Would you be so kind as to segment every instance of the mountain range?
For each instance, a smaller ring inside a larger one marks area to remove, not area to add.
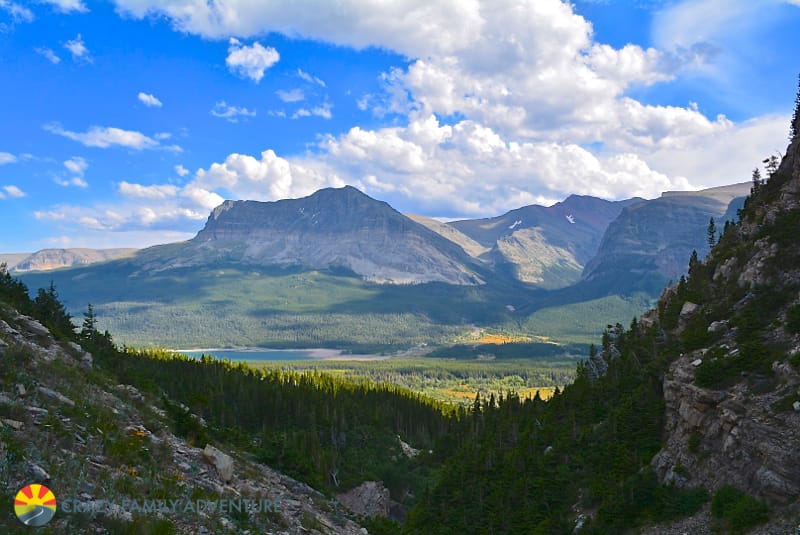
[[[667,193],[655,200],[631,199],[616,202],[576,194],[552,206],[526,206],[492,218],[444,222],[416,215],[407,216],[351,187],[323,189],[305,198],[267,202],[227,200],[212,211],[205,225],[192,240],[138,250],[98,251],[94,254],[42,251],[16,264],[15,269],[33,289],[54,281],[74,315],[92,301],[102,321],[129,342],[189,345],[221,340],[230,345],[300,344],[350,345],[354,325],[369,317],[381,323],[365,343],[384,345],[380,340],[409,339],[398,334],[411,327],[423,342],[452,340],[475,328],[520,329],[529,315],[544,308],[563,325],[581,316],[579,332],[588,318],[582,304],[617,296],[611,319],[625,319],[641,311],[669,278],[677,279],[692,250],[707,251],[706,230],[709,219],[733,217],[748,187],[747,183],[695,192]],[[153,328],[154,320],[184,321],[181,340]],[[73,268],[37,273],[32,270],[70,264]],[[228,321],[240,325],[236,330],[220,328]],[[565,304],[572,306],[568,314],[556,311]],[[602,326],[593,326],[586,336],[594,336]],[[599,308],[610,312],[608,301]],[[404,328],[387,327],[411,322]],[[390,315],[402,314],[401,323]],[[559,337],[558,332],[537,334]]]

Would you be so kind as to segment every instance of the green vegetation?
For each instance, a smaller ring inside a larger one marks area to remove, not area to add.
[[[137,347],[189,347],[252,346],[279,348],[329,347],[363,353],[394,351],[425,343],[432,345],[451,345],[468,336],[476,324],[535,336],[545,334],[554,342],[587,344],[596,339],[607,322],[626,321],[645,310],[650,302],[642,295],[631,298],[612,296],[586,302],[563,293],[534,290],[522,284],[509,285],[495,282],[475,288],[436,283],[402,286],[372,284],[337,271],[305,272],[289,269],[220,265],[206,268],[176,269],[144,275],[132,260],[44,273],[26,273],[22,279],[32,287],[47,286],[53,279],[70,314],[83,313],[88,302],[94,303],[97,327],[114,333],[117,341]]]
[[[714,495],[711,506],[712,515],[726,521],[732,533],[737,534],[744,533],[752,527],[765,522],[769,519],[769,512],[767,507],[764,503],[749,496],[732,486],[724,485]]]
[[[555,341],[563,343],[589,344],[597,341],[607,324],[620,322],[626,325],[632,318],[640,315],[653,305],[652,299],[645,294],[640,293],[628,298],[613,295],[601,298],[538,309],[525,319],[522,325],[522,331],[546,336]]]
[[[574,379],[576,361],[558,356],[549,358],[525,359],[506,361],[477,361],[431,358],[427,356],[419,358],[392,358],[381,360],[357,361],[250,361],[249,366],[267,369],[280,369],[297,372],[319,372],[333,375],[348,381],[396,385],[424,395],[435,400],[464,405],[472,405],[477,394],[487,399],[493,394],[497,397],[513,391],[523,397],[535,397],[537,390],[542,398],[547,398],[556,387],[563,387]]]

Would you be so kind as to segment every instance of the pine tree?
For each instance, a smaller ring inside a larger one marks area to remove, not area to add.
[[[756,196],[761,187],[763,183],[760,171],[758,168],[754,168],[752,175],[752,179],[751,196]]]
[[[709,223],[707,230],[707,241],[710,248],[712,248],[716,241],[716,228],[715,221],[713,217],[711,217]]]
[[[97,325],[97,319],[92,304],[88,303],[87,310],[84,314],[84,320],[81,328],[80,335],[80,339],[91,343],[95,342],[99,335],[96,327]]]

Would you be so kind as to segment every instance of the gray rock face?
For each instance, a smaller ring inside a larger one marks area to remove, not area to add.
[[[745,382],[727,391],[713,391],[696,386],[692,382],[694,372],[689,355],[673,362],[663,386],[666,405],[666,445],[653,459],[652,464],[661,481],[690,486],[703,486],[712,491],[725,484],[731,484],[750,494],[776,504],[788,504],[800,491],[800,466],[797,462],[797,445],[800,440],[800,414],[794,411],[774,412],[770,406],[781,393],[771,393],[758,396],[750,392]],[[794,392],[800,382],[800,375],[795,373],[785,388]],[[677,466],[683,467],[681,479],[674,476]]]
[[[204,459],[215,467],[220,478],[223,482],[228,483],[233,479],[234,462],[232,458],[228,455],[213,446],[209,444],[204,448],[203,453]]]
[[[166,257],[160,254],[149,262],[148,269],[157,270],[223,261],[255,265],[297,266],[308,269],[346,269],[367,280],[381,283],[410,284],[436,281],[462,285],[482,284],[482,280],[474,270],[476,263],[461,247],[398,212],[385,203],[373,199],[350,186],[339,189],[323,189],[306,198],[282,200],[277,202],[227,201],[213,210],[203,230],[192,240],[180,245]],[[147,262],[148,255],[160,253],[156,249],[138,257]]]
[[[404,520],[405,514],[401,505],[391,499],[389,490],[384,486],[382,482],[368,481],[348,491],[337,496],[338,500],[348,509],[354,513],[365,516],[372,517],[378,516],[398,520]]]

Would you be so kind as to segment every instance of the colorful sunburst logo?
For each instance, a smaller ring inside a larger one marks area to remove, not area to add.
[[[55,514],[57,502],[54,493],[46,486],[39,484],[32,484],[26,486],[19,491],[15,497],[14,506],[15,514],[23,524],[34,527],[43,526],[49,522]]]

